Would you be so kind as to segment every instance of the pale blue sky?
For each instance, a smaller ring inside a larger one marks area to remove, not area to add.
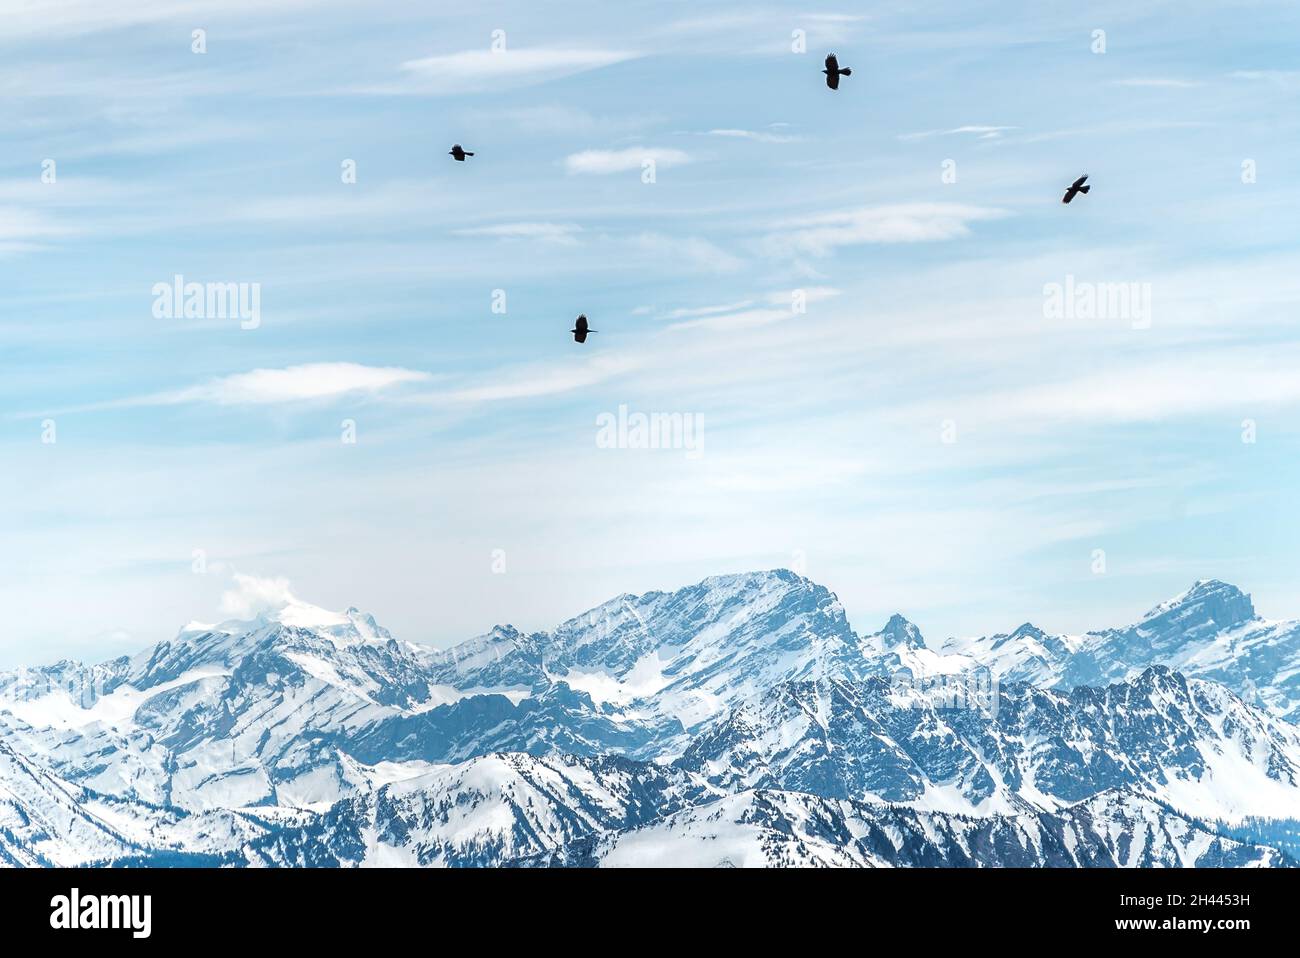
[[[795,564],[838,593],[862,632],[901,610],[931,638],[1010,629],[1027,618],[1056,631],[1122,624],[1198,578],[1223,577],[1251,592],[1265,615],[1300,615],[1297,424],[1300,403],[1298,11],[1292,3],[891,3],[825,6],[694,3],[452,5],[212,2],[73,2],[0,6],[0,458],[0,597],[7,609],[0,664],[111,656],[170,636],[188,619],[215,620],[233,573],[288,580],[301,598],[332,608],[365,607],[402,638],[445,645],[504,621],[539,630],[620,592],[676,587],[710,574]],[[261,284],[261,323],[154,317],[152,287],[178,273],[193,281]],[[702,417],[704,452],[597,448],[596,417],[621,405]],[[1074,281],[1150,284],[1152,323],[1045,316],[1044,285]],[[855,72],[835,94],[822,86],[821,59],[831,49]],[[1058,201],[1066,184],[1086,171],[1095,189],[1066,208]],[[580,348],[566,334],[579,310],[601,331]],[[454,141],[479,154],[463,165],[445,155]],[[356,420],[358,444],[340,442],[341,420]],[[207,30],[207,53],[190,52],[193,29]],[[654,184],[640,178],[645,156],[659,158]],[[808,293],[806,314],[789,310],[793,289]],[[207,574],[191,572],[193,549],[207,552]],[[1242,420],[1257,422],[1258,442],[1242,443]],[[806,31],[807,54],[791,52],[793,30]],[[491,312],[493,289],[506,291],[507,313]],[[343,160],[356,160],[357,183],[341,182]],[[43,420],[56,421],[57,443],[41,443]],[[492,550],[505,550],[506,574],[492,573]],[[56,161],[57,182],[41,182],[43,160]],[[493,30],[505,31],[505,54],[490,52]]]

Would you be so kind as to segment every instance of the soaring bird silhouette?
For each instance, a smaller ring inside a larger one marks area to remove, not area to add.
[[[1068,205],[1078,193],[1088,194],[1090,190],[1090,185],[1084,185],[1086,180],[1088,179],[1087,175],[1083,175],[1071,184],[1065,193],[1062,202]]]
[[[574,337],[575,342],[580,343],[585,343],[588,333],[598,332],[595,330],[589,329],[587,316],[580,314],[575,321],[575,326],[571,331]]]
[[[839,81],[841,76],[851,76],[852,72],[851,68],[840,68],[836,55],[832,53],[827,55],[825,62],[825,68],[822,72],[826,75],[826,82],[828,87],[832,90],[837,90],[839,86]]]
[[[471,157],[475,155],[473,152],[469,152],[464,150],[461,145],[455,144],[449,152],[449,154],[457,161],[463,162],[467,156]]]

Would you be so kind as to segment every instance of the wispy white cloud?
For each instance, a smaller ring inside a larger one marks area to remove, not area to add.
[[[1136,88],[1162,88],[1179,89],[1194,88],[1201,85],[1198,81],[1194,81],[1169,77],[1133,77],[1112,81],[1113,85]]]
[[[211,402],[224,405],[266,404],[332,398],[351,393],[375,393],[401,384],[424,381],[431,378],[428,373],[397,367],[373,367],[347,362],[305,364],[276,369],[258,369],[215,379],[208,383],[171,393],[159,394],[153,398],[160,404]]]
[[[277,620],[289,626],[303,627],[341,625],[347,621],[344,615],[320,608],[303,601],[293,594],[288,578],[282,577],[264,577],[232,572],[233,587],[222,592],[218,606],[222,614],[240,620],[246,620],[272,612]],[[190,628],[198,627],[199,623],[191,623]]]
[[[691,161],[691,157],[684,151],[670,148],[646,148],[634,147],[621,150],[586,150],[566,156],[565,163],[566,171],[571,174],[609,174],[641,169],[647,161],[653,161],[657,169],[682,165]]]
[[[450,94],[497,88],[507,85],[535,84],[600,68],[636,58],[639,53],[620,49],[537,47],[494,51],[488,48],[468,50],[407,61],[399,65],[409,84],[402,88],[382,92],[416,92],[436,94]]]
[[[347,362],[301,364],[280,368],[263,368],[216,378],[195,386],[74,407],[56,412],[80,412],[101,410],[208,403],[225,406],[261,405],[330,399],[352,394],[375,394],[403,384],[429,381],[433,377],[429,373],[397,367],[375,367]],[[35,414],[25,414],[22,418],[32,418]]]
[[[722,332],[765,326],[803,315],[808,305],[833,299],[840,294],[840,290],[830,287],[813,287],[804,289],[767,293],[760,298],[768,307],[751,308],[753,299],[732,306],[708,307],[692,310],[678,310],[669,316],[682,320],[669,326],[669,330],[706,330]]]
[[[826,213],[780,223],[764,242],[768,250],[777,254],[798,252],[822,256],[841,246],[871,244],[911,243],[949,240],[969,235],[971,223],[997,219],[1009,215],[1006,211],[995,208],[949,203],[915,203],[870,207]]]
[[[1192,121],[1156,119],[1152,120],[1129,121],[1068,129],[1052,130],[1040,133],[1017,136],[1012,138],[1018,142],[1027,144],[1073,137],[1089,137],[1131,135],[1164,130],[1186,130],[1202,128],[1212,125],[1204,121]]]
[[[586,110],[565,104],[544,104],[503,110],[498,115],[515,128],[526,133],[554,136],[586,136],[598,134],[605,136],[625,135],[643,128],[656,117],[632,113],[606,114],[594,114]]]
[[[831,13],[801,13],[784,16],[769,9],[755,8],[742,11],[710,13],[671,21],[655,33],[674,40],[673,47],[678,50],[684,40],[698,49],[721,50],[728,53],[769,54],[791,52],[791,29],[802,29],[806,46],[811,49],[847,41],[858,32],[858,25],[868,17],[859,15]]]
[[[513,370],[501,369],[473,384],[443,392],[412,397],[411,402],[438,406],[445,405],[487,403],[558,395],[600,383],[638,368],[643,361],[638,357],[599,355],[580,363],[539,366]]]
[[[745,129],[737,129],[724,128],[708,130],[706,135],[720,137],[747,139],[757,142],[779,144],[798,142],[802,139],[798,135],[777,133],[766,131],[753,131]]]
[[[581,227],[574,224],[543,222],[517,222],[481,227],[468,228],[455,231],[456,235],[491,237],[509,239],[534,239],[567,245],[573,245],[577,243],[576,234],[581,232]]]
[[[1048,383],[1038,383],[962,397],[959,401],[966,419],[1029,422],[1073,421],[1104,423],[1154,422],[1212,412],[1241,413],[1245,415],[1300,403],[1300,381],[1292,374],[1299,357],[1295,346],[1266,348],[1211,349],[1170,359],[1155,359]],[[941,403],[906,404],[897,413],[906,419],[921,413],[937,419],[951,410],[953,398]]]
[[[788,307],[783,309],[779,308],[762,308],[745,310],[690,319],[672,324],[668,328],[675,331],[688,330],[732,331],[769,325],[791,318],[795,313]]]
[[[1231,72],[1229,76],[1234,79],[1256,82],[1265,82],[1287,87],[1294,86],[1300,84],[1300,70],[1283,70],[1272,69],[1268,70],[1240,70]]]
[[[291,590],[289,580],[283,577],[269,578],[233,572],[233,587],[223,592],[220,598],[219,607],[221,613],[239,619],[250,619],[262,613],[279,609],[296,601]]]
[[[161,2],[157,0],[122,0],[109,4],[88,0],[44,0],[29,2],[4,3],[4,15],[0,22],[0,37],[13,36],[61,34],[78,35],[168,21],[205,22],[209,17],[271,14],[323,4],[329,0],[287,0],[286,4],[273,6],[254,0],[188,0],[184,2]]]
[[[981,139],[999,139],[1005,133],[1019,128],[1015,126],[966,125],[949,129],[938,129],[905,134],[901,134],[898,138],[904,141],[918,140],[940,136],[965,135],[974,135]]]
[[[101,216],[104,210],[140,202],[144,191],[103,178],[59,175],[56,183],[44,183],[37,177],[0,180],[0,244],[32,244],[101,232],[106,228]]]
[[[681,308],[674,309],[665,314],[663,318],[675,320],[714,315],[732,312],[747,308],[753,304],[753,300],[748,299],[728,304],[719,304],[699,307]]]
[[[238,204],[220,212],[219,219],[290,223],[301,220],[319,221],[323,219],[367,219],[397,216],[409,216],[413,210],[431,210],[447,205],[447,191],[437,182],[406,180],[393,180],[362,192],[341,189],[325,192],[269,195],[247,203]]]
[[[648,232],[633,237],[632,246],[641,252],[698,271],[716,273],[733,273],[743,268],[745,261],[721,248],[709,240],[698,237],[687,237]]]
[[[838,288],[826,286],[817,286],[792,290],[767,293],[764,300],[774,305],[783,305],[790,306],[797,294],[805,304],[810,304],[829,300],[838,297],[842,291]]]
[[[25,243],[31,241],[47,240],[76,234],[79,230],[73,226],[58,222],[39,211],[6,206],[0,208],[0,244]]]
[[[600,121],[590,112],[567,105],[550,104],[530,107],[524,107],[503,111],[501,115],[517,128],[528,133],[547,133],[584,134],[596,132],[600,127]]]

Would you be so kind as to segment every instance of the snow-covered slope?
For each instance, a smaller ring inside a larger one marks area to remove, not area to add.
[[[0,742],[0,866],[74,866],[126,858],[208,854],[221,855],[265,832],[267,825],[253,817],[225,811],[193,815],[174,809],[157,808],[103,796],[65,782]]]
[[[501,753],[446,767],[341,802],[306,826],[277,832],[252,845],[246,854],[250,864],[305,866],[428,866],[453,867],[515,863],[557,851],[581,839],[649,822],[710,793],[676,770],[616,757],[588,758],[560,755],[540,758],[518,753]]]
[[[0,744],[0,864],[25,866],[40,865],[76,865],[89,860],[123,855],[135,849],[129,839],[83,807],[79,790],[60,781],[4,744]]]
[[[342,802],[310,824],[269,834],[246,850],[247,861],[253,865],[357,867],[576,866],[713,867],[717,866],[1106,867],[1278,866],[1290,864],[1281,852],[1230,840],[1152,800],[1116,789],[1053,812],[1026,811],[1010,816],[964,816],[887,804],[827,798],[805,792],[757,788],[721,795],[670,769],[624,759],[539,758],[505,754],[486,757],[384,788],[372,796]]]
[[[1187,679],[1162,667],[1153,667],[1134,680],[1099,689],[1082,687],[1066,693],[1016,684],[1003,686],[984,705],[970,700],[957,709],[941,695],[876,679],[863,682],[783,683],[696,739],[676,764],[720,789],[777,788],[810,792],[827,797],[905,803],[926,809],[984,815],[1058,809],[1117,787],[1159,798],[1186,815],[1237,823],[1247,816],[1292,817],[1300,810],[1300,730],[1246,703],[1213,682]]]
[[[659,822],[614,835],[576,851],[568,863],[606,867],[1259,867],[1289,864],[1282,853],[1221,838],[1150,801],[1115,792],[1052,814],[1024,814],[1010,817],[970,818],[893,806],[829,799],[804,793],[773,790],[750,790],[674,813]]]

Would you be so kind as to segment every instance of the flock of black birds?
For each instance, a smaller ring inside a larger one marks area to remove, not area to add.
[[[841,67],[835,54],[831,53],[826,56],[824,70],[827,87],[832,90],[839,90],[841,77],[852,77],[852,69],[848,67]],[[1061,202],[1068,204],[1079,194],[1089,194],[1090,185],[1084,185],[1089,177],[1085,174],[1074,181],[1067,189]],[[585,343],[588,334],[598,332],[589,328],[587,316],[580,314],[575,321],[575,327],[570,331],[576,343]],[[459,144],[454,144],[449,153],[457,162],[463,162],[468,157],[474,157],[474,153],[466,150]]]

